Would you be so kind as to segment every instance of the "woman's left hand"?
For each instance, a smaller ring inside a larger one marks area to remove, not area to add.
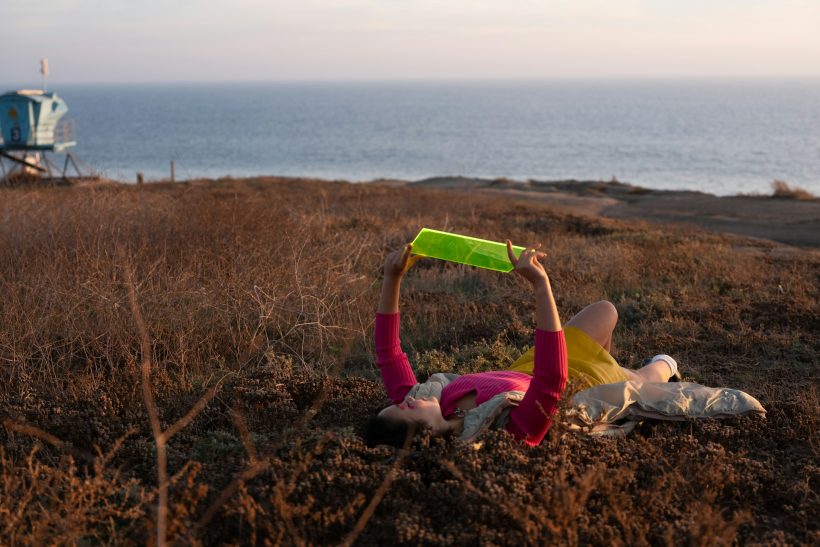
[[[516,258],[511,241],[507,239],[507,250],[509,258],[514,267],[514,271],[529,281],[534,286],[544,282],[548,282],[548,276],[546,271],[539,259],[546,257],[546,253],[540,250],[542,243],[538,243],[527,246],[520,256]]]

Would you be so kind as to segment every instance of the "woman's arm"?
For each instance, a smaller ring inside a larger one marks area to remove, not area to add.
[[[513,250],[511,241],[507,240],[508,257],[514,266],[514,271],[529,281],[535,291],[536,299],[536,327],[542,330],[554,332],[562,330],[560,320],[547,273],[539,259],[546,257],[546,253],[540,251],[541,243],[528,247],[521,253],[520,257],[516,258]]]
[[[507,430],[531,446],[538,446],[549,429],[567,380],[567,355],[563,331],[553,332],[537,329],[535,337],[535,349],[533,377],[522,402],[510,412]]]
[[[511,411],[507,430],[531,446],[539,445],[548,430],[567,380],[567,361],[566,346],[560,320],[548,276],[544,268],[537,260],[547,255],[539,250],[540,244],[527,248],[517,259],[513,252],[511,242],[508,241],[508,254],[517,272],[530,282],[535,292],[536,302],[536,326],[534,368],[532,381],[520,405]]]
[[[399,302],[401,281],[404,274],[420,257],[411,255],[411,246],[407,245],[400,251],[394,251],[387,256],[384,266],[384,276],[380,300],[377,310],[375,325],[375,347],[378,366],[389,398],[396,404],[402,401],[411,387],[417,383],[416,379],[406,355],[402,350],[399,335]]]

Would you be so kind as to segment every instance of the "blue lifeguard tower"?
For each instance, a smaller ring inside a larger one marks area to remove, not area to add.
[[[44,90],[21,90],[8,92],[0,95],[0,133],[2,137],[0,144],[0,173],[2,180],[9,181],[16,175],[25,178],[46,178],[53,182],[69,181],[67,174],[69,164],[73,165],[78,177],[83,177],[75,157],[67,150],[76,145],[76,130],[72,120],[60,120],[69,111],[66,102],[55,93],[45,91],[45,78],[48,72],[47,60],[42,60],[41,65],[41,72],[44,78]],[[61,171],[50,160],[46,153],[65,153],[65,160]],[[7,170],[5,160],[12,166]]]

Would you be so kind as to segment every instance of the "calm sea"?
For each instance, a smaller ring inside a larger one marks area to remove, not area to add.
[[[771,180],[778,178],[820,194],[820,80],[743,81],[603,81],[408,83],[279,83],[52,86],[67,101],[78,130],[77,155],[86,163],[113,179],[133,181],[138,170],[151,179],[167,178],[169,160],[175,159],[178,178],[264,175],[309,176],[355,180],[382,178],[418,179],[442,175],[550,179],[617,179],[652,188],[701,190],[722,195],[751,192],[769,192]]]

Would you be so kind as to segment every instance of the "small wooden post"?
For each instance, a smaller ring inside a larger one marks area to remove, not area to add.
[[[138,185],[142,185],[144,182],[144,174],[141,172],[137,172],[136,177],[136,181]]]
[[[175,161],[171,159],[170,164],[170,178],[171,182],[175,182]]]

